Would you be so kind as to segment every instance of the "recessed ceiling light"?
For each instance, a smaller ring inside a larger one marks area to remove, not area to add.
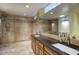
[[[50,12],[50,14],[53,14],[53,12]]]
[[[27,5],[24,7],[28,8],[31,6]]]
[[[66,15],[61,15],[58,17],[64,17]]]

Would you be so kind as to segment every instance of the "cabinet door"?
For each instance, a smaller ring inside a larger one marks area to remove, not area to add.
[[[47,52],[45,50],[43,54],[46,55],[51,55]]]
[[[37,41],[36,39],[36,55],[39,55],[39,44],[38,46],[39,42],[38,39]]]
[[[43,55],[43,45],[40,41],[36,41],[36,54],[39,55]]]
[[[40,46],[36,46],[36,54],[39,55],[43,55],[43,48],[42,51]]]
[[[39,51],[40,55],[41,55],[45,54],[43,53],[43,49],[41,50],[40,48]]]
[[[36,53],[36,48],[35,45],[36,47],[35,40],[33,37],[32,40],[31,44],[33,52]]]
[[[43,45],[39,40],[38,46],[39,44],[39,51],[40,55],[43,55]]]
[[[38,45],[36,45],[36,55],[40,55],[40,50]]]

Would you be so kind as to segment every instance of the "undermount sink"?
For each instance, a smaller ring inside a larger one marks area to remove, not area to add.
[[[33,35],[36,37],[40,37],[40,35],[36,34],[37,35]]]
[[[75,55],[79,54],[79,51],[70,47],[67,46],[59,43],[56,43],[51,45],[55,47],[58,49],[59,49],[59,50],[71,55]]]

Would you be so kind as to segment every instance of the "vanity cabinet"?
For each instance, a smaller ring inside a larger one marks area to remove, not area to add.
[[[33,38],[31,38],[31,46],[34,53],[36,53],[36,42],[34,41],[37,41]]]
[[[59,55],[53,50],[52,50],[46,46],[36,38],[32,37],[32,42],[31,42],[32,44],[32,48],[33,52],[37,55]]]
[[[58,55],[55,51],[48,48],[49,47],[44,46],[44,54],[47,55]]]
[[[36,54],[39,55],[43,55],[43,44],[37,40],[36,41]]]

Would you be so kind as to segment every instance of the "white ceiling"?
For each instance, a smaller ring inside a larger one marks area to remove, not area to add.
[[[1,11],[5,11],[7,13],[14,15],[23,16],[32,17],[36,15],[37,10],[38,10],[47,6],[49,4],[47,3],[0,3],[0,9]],[[30,7],[31,8],[27,8],[24,6],[29,5]]]

